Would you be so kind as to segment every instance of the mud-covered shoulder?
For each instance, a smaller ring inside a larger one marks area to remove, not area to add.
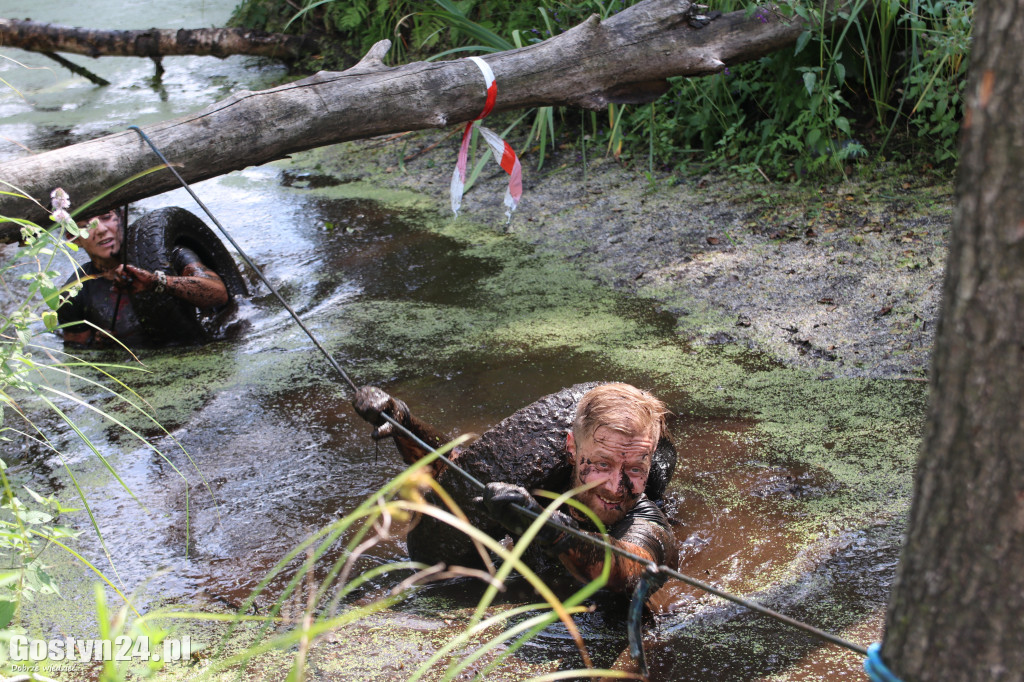
[[[538,488],[561,492],[570,486],[572,468],[566,448],[566,436],[572,426],[577,406],[582,397],[601,382],[588,382],[575,385],[545,396],[517,411],[486,432],[459,456],[459,464],[481,481],[501,481],[523,486],[530,490]],[[651,499],[661,499],[674,470],[677,458],[674,446],[668,438],[663,438],[658,444],[646,492]],[[459,481],[449,481],[454,485],[460,485]]]

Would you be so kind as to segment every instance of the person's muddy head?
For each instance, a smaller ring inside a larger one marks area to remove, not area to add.
[[[114,209],[105,213],[78,221],[78,227],[87,228],[88,235],[71,238],[73,242],[85,250],[95,265],[102,269],[108,269],[117,266],[123,239],[122,220],[119,212]]]
[[[594,482],[596,486],[578,495],[578,499],[588,506],[606,524],[611,524],[623,518],[644,491],[650,471],[654,451],[664,430],[666,407],[662,401],[628,384],[615,383],[598,386],[585,394],[578,406],[572,429],[567,437],[567,449],[573,465],[573,487]]]
[[[669,411],[663,402],[649,393],[626,383],[609,383],[596,386],[584,394],[577,407],[572,429],[575,438],[579,441],[593,436],[599,427],[603,426],[626,435],[645,435],[657,442],[665,431],[665,419]]]

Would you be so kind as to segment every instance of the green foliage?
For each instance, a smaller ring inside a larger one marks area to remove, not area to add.
[[[537,110],[525,149],[528,153],[536,140],[540,166],[557,137],[576,140],[584,136],[616,158],[648,167],[681,167],[695,162],[781,178],[800,178],[807,174],[842,169],[854,160],[895,155],[938,163],[954,161],[974,4],[966,0],[852,0],[838,12],[846,21],[833,30],[823,30],[822,3],[789,0],[773,7],[725,0],[710,7],[718,11],[745,10],[751,22],[805,21],[808,27],[794,46],[704,78],[672,78],[669,92],[653,105],[609,105],[606,126],[589,126],[586,115]],[[392,62],[507,49],[543,40],[578,24],[592,14],[606,18],[637,0],[590,0],[578,3],[543,0],[525,4],[502,0],[438,0],[433,4],[403,0],[308,0],[299,16],[281,0],[246,0],[235,13],[237,23],[271,29],[276,25],[265,17],[291,16],[307,30],[319,27],[345,42],[352,53],[360,53],[381,38],[393,39]]]
[[[49,232],[29,222],[4,219],[21,225],[25,247],[17,252],[12,260],[0,266],[0,284],[9,296],[0,312],[0,442],[10,442],[12,435],[22,433],[9,424],[11,414],[22,414],[17,398],[18,394],[31,394],[39,388],[38,364],[33,355],[36,346],[34,336],[57,328],[56,310],[63,292],[56,280],[59,275],[54,265],[61,257],[73,262],[70,252],[76,247],[60,237],[62,229],[77,235],[80,231],[68,213],[67,197],[60,189],[54,192],[54,220],[58,225]],[[0,558],[4,566],[0,575],[0,630],[9,627],[22,601],[32,601],[36,595],[59,593],[57,586],[48,575],[41,556],[44,548],[75,536],[77,532],[58,523],[61,514],[70,511],[53,497],[43,497],[25,486],[20,486],[32,501],[31,506],[19,497],[9,475],[10,458],[0,460]]]
[[[107,468],[114,478],[131,494],[117,473],[70,414],[70,407],[89,411],[120,428],[157,454],[183,479],[183,474],[149,441],[111,413],[104,412],[76,393],[75,385],[98,389],[147,419],[158,430],[169,435],[148,412],[144,401],[110,372],[126,366],[93,362],[64,353],[40,342],[37,337],[60,329],[56,312],[63,298],[81,290],[81,282],[59,285],[57,264],[63,260],[74,269],[76,245],[64,239],[64,233],[76,236],[82,233],[69,212],[71,202],[62,189],[53,191],[52,227],[48,230],[28,221],[0,218],[20,225],[24,246],[0,266],[0,286],[6,293],[0,313],[0,442],[11,443],[16,438],[33,442],[64,460],[59,444],[71,433]],[[66,543],[80,533],[59,523],[61,514],[72,511],[54,497],[43,497],[27,487],[15,484],[14,459],[6,454],[0,461],[0,563],[0,637],[2,641],[24,602],[33,600],[36,595],[59,593],[44,564],[44,549],[55,548],[68,553],[91,571],[128,605],[128,600],[110,579]],[[71,468],[65,463],[65,473],[80,500],[108,560],[110,556],[91,507]],[[49,410],[64,428],[49,431],[38,417],[38,409]],[[186,539],[189,500],[186,486]]]
[[[913,34],[912,51],[918,67],[908,73],[905,80],[906,101],[914,104],[908,116],[915,124],[918,136],[926,138],[926,144],[935,146],[937,162],[955,158],[956,150],[955,142],[962,113],[962,93],[965,82],[974,5],[966,2],[924,1],[914,4],[917,11],[903,16],[901,20]]]
[[[970,35],[972,3],[941,0],[930,4],[892,0],[875,5],[856,1],[846,13],[850,21],[833,31],[807,30],[799,38],[793,50],[783,50],[701,79],[670,78],[671,90],[655,104],[633,108],[626,115],[625,151],[637,155],[646,139],[648,155],[661,162],[681,167],[695,160],[744,172],[767,172],[778,178],[793,178],[843,167],[853,159],[899,152],[888,146],[896,130],[906,154],[937,163],[955,160],[956,135],[962,113],[962,94]],[[750,7],[751,19],[766,22],[798,18],[821,27],[820,8],[793,1],[774,10]],[[612,150],[618,149],[619,126],[611,125],[605,135]],[[910,136],[925,136],[927,143],[914,145]]]
[[[13,619],[18,606],[22,600],[32,601],[36,595],[59,594],[58,587],[47,573],[41,555],[49,543],[77,536],[77,531],[57,523],[61,514],[76,510],[66,508],[54,497],[44,498],[27,487],[21,486],[35,504],[31,507],[17,497],[6,474],[7,465],[0,459],[0,556],[5,560],[5,567],[0,572],[0,629],[7,628]]]

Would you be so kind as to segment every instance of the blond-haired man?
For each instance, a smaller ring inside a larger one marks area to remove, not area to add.
[[[650,394],[625,383],[581,384],[545,397],[511,415],[455,456],[458,464],[487,486],[483,494],[459,473],[441,466],[434,473],[475,525],[495,537],[520,533],[533,520],[520,513],[513,505],[539,512],[542,507],[529,490],[542,489],[558,492],[589,484],[595,484],[577,496],[606,525],[611,542],[649,561],[676,568],[679,554],[667,520],[657,505],[675,468],[676,454],[665,428],[666,405]],[[448,439],[411,414],[406,405],[374,387],[362,387],[353,401],[358,414],[377,427],[373,438],[393,437],[404,460],[411,464],[424,454],[423,448],[396,431],[380,415],[386,413],[435,448]],[[409,532],[408,543],[411,558],[429,563],[473,564],[473,546],[465,535],[427,516]],[[549,526],[537,538],[542,554],[555,557],[577,578],[584,581],[594,578],[603,570],[604,550],[587,541]],[[609,588],[621,591],[633,589],[645,565],[614,555]],[[559,524],[596,535],[596,529],[581,513],[570,511],[555,513]],[[541,552],[534,552],[527,560],[542,565]]]

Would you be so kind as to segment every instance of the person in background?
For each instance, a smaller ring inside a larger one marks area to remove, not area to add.
[[[176,275],[169,275],[161,271],[153,272],[122,262],[122,249],[124,245],[124,220],[120,212],[113,210],[77,223],[87,229],[86,234],[69,239],[84,250],[90,259],[67,281],[66,285],[82,280],[82,289],[58,308],[58,320],[63,326],[63,339],[66,346],[81,348],[116,345],[111,336],[127,346],[158,345],[170,340],[150,338],[139,323],[133,303],[133,296],[141,291],[175,297],[198,308],[211,308],[225,304],[229,297],[224,283],[216,273],[203,264],[199,257],[187,247],[178,246],[171,253],[171,266]]]

